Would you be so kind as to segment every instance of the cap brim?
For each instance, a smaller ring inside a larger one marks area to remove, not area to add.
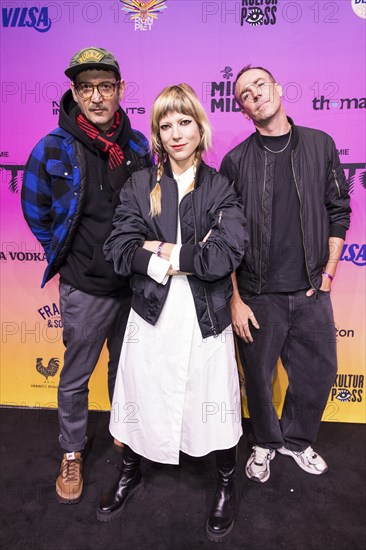
[[[84,71],[94,69],[105,70],[114,72],[121,80],[121,76],[117,68],[105,63],[100,62],[96,63],[91,62],[89,63],[84,63],[80,65],[76,65],[72,67],[70,67],[64,71],[65,75],[72,80],[74,79],[76,75]]]

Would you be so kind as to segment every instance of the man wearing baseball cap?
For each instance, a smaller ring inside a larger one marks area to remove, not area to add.
[[[133,172],[152,164],[147,140],[140,132],[131,129],[130,120],[119,104],[123,97],[125,84],[121,76],[119,64],[112,53],[102,48],[90,47],[81,50],[73,56],[65,73],[71,80],[71,88],[61,97],[59,127],[46,136],[36,145],[27,162],[22,190],[22,206],[25,219],[33,233],[44,248],[48,263],[41,287],[56,274],[60,274],[60,309],[64,330],[63,337],[66,348],[58,392],[58,403],[60,434],[59,439],[63,454],[60,471],[56,483],[56,495],[59,502],[70,504],[79,502],[83,488],[82,464],[86,438],[88,410],[88,384],[106,340],[109,353],[108,374],[108,387],[110,400],[112,399],[117,367],[130,306],[130,291],[128,281],[114,273],[113,266],[105,260],[102,250],[104,242],[111,232],[113,216],[121,188]]]

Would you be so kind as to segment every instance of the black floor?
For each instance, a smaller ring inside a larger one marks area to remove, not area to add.
[[[210,542],[205,538],[204,527],[215,488],[214,455],[196,459],[183,455],[179,466],[169,466],[143,461],[142,467],[145,481],[144,490],[129,502],[120,518],[105,524],[97,522],[95,512],[101,492],[110,486],[118,471],[106,460],[111,456],[107,413],[90,413],[89,445],[85,462],[85,486],[82,501],[75,505],[60,505],[54,497],[54,484],[61,456],[57,441],[58,429],[56,411],[2,408],[0,412],[1,426],[1,533],[0,548],[5,550],[92,550],[102,548],[106,550],[196,550],[216,547],[220,549],[277,550],[366,550],[365,511],[365,426],[359,424],[325,423],[321,425],[316,450],[326,458],[330,469],[324,476],[312,476],[302,471],[291,458],[278,455],[271,464],[271,479],[265,484],[252,483],[243,473],[243,466],[250,450],[246,436],[240,441],[237,483],[237,514],[234,529],[220,545]]]

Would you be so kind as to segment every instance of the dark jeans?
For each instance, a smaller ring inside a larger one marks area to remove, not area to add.
[[[80,451],[85,447],[88,412],[88,383],[97,363],[105,341],[109,351],[108,374],[108,386],[110,402],[112,401],[115,381],[120,354],[130,308],[130,298],[95,296],[83,292],[67,284],[60,283],[60,307],[63,326],[63,339],[66,349],[64,357],[64,365],[61,371],[58,393],[58,406],[60,433],[59,440],[62,448],[66,451]]]
[[[330,293],[320,291],[310,297],[306,297],[306,290],[285,294],[267,294],[248,296],[242,296],[243,301],[252,309],[260,326],[259,331],[251,327],[254,343],[246,344],[241,338],[237,339],[240,358],[245,375],[246,389],[254,443],[263,447],[278,448],[284,445],[291,450],[300,451],[304,449],[315,441],[325,406],[337,372],[336,335]],[[285,398],[281,421],[278,420],[272,400],[272,384],[276,364],[279,356],[288,375],[289,383]]]

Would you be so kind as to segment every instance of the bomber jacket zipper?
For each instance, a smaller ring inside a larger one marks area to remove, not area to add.
[[[297,181],[294,167],[293,156],[293,151],[291,151],[291,165],[296,189],[299,200],[300,206],[299,212],[300,218],[301,227],[303,244],[304,252],[305,264],[308,277],[310,286],[315,290],[311,280],[307,257],[307,252],[305,244],[304,228],[303,224],[303,220],[301,212],[302,210],[302,203],[300,194]]]
[[[196,219],[194,207],[193,196],[193,189],[190,193],[192,210],[193,215],[194,229],[194,243],[197,244],[197,238],[196,223]]]
[[[262,223],[261,227],[260,244],[259,266],[259,286],[258,293],[259,295],[261,291],[262,281],[262,261],[263,241],[263,237],[264,215],[264,196],[266,184],[267,161],[267,154],[265,150],[265,161],[264,174],[263,189],[261,205],[262,213]]]
[[[210,329],[213,333],[216,338],[217,334],[214,324],[210,308],[207,291],[205,281],[203,281],[203,285],[207,307],[208,314],[210,321],[211,324]],[[194,241],[196,245],[197,243],[197,232],[196,219],[194,206],[193,195],[193,191],[194,193],[193,189],[190,193],[191,199],[191,203],[193,216],[194,230]],[[222,211],[219,213],[222,214]]]
[[[218,220],[218,225],[220,232],[221,230],[221,223],[223,215],[223,210],[220,210]]]
[[[338,195],[340,199],[341,198],[340,187],[337,179],[336,170],[334,169],[332,169],[332,172],[334,177],[335,183],[338,191]]]

